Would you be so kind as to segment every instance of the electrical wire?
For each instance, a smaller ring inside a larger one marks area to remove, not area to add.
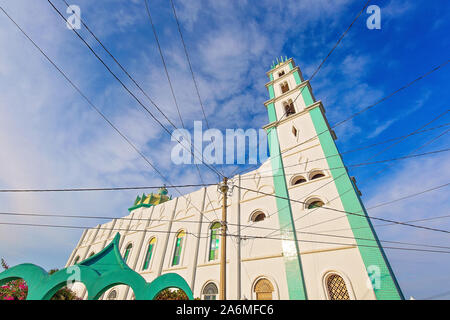
[[[274,240],[293,241],[326,244],[340,245],[360,247],[367,247],[378,248],[378,246],[364,245],[366,244],[345,243],[325,241],[320,241],[305,239],[294,240],[290,239],[249,235],[244,235],[239,237],[246,240],[251,239],[259,239]],[[89,227],[81,226],[60,225],[52,224],[17,223],[0,222],[0,225],[17,226],[37,227],[54,228],[77,229],[90,229]],[[140,229],[132,230],[117,228],[107,228],[97,227],[98,230],[121,231],[146,232],[160,233],[171,234],[178,234],[178,231],[170,231],[152,230],[150,231],[146,229],[142,230]],[[393,249],[411,251],[431,252],[438,253],[450,253],[450,251],[430,250],[426,249],[395,247],[387,247],[383,246],[383,248],[388,249]],[[209,238],[209,234],[206,236],[198,236],[194,233],[185,231],[187,235],[190,234],[196,238]],[[231,234],[226,234],[226,236],[233,237],[237,237],[237,235]]]
[[[158,125],[162,127],[167,134],[172,137],[171,132],[167,128],[143,103],[124,83],[111,69],[97,53],[93,49],[74,27],[72,30],[77,36],[87,47],[101,63],[107,70],[119,83],[132,98],[146,111],[146,113],[150,115],[153,120],[157,122]],[[223,175],[213,167],[212,167],[206,163],[201,159],[199,159],[191,149],[187,147],[177,139],[174,138],[179,144],[193,155],[193,157],[197,159],[207,167],[214,172],[220,176]],[[47,0],[48,2],[62,19],[63,19],[65,23],[68,23],[67,19],[64,16],[54,5],[51,0]]]
[[[159,186],[142,186],[120,187],[114,187],[92,188],[63,188],[57,189],[59,188],[51,189],[0,189],[0,193],[20,193],[43,192],[80,192],[103,191],[112,191],[133,190],[137,190],[156,189],[161,188],[166,186],[164,184]],[[217,185],[215,184],[187,184],[185,185],[172,185],[171,187],[177,188],[196,187]]]
[[[433,231],[439,232],[446,233],[450,234],[450,231],[446,230],[439,229],[416,225],[411,224],[384,218],[376,217],[347,211],[329,207],[323,206],[319,208],[327,210],[348,214],[349,215],[353,215],[380,221],[395,223],[401,225]],[[247,188],[240,186],[235,186],[238,188],[273,197],[290,201],[306,205],[306,202],[289,198],[290,197],[285,197],[260,191]]]
[[[0,5],[0,10],[9,18],[22,33],[40,52],[58,71],[72,86],[88,103],[118,134],[140,155],[142,159],[156,171],[164,180],[168,182],[169,187],[173,187],[169,180],[162,174],[142,152],[109,120],[75,84],[49,57],[28,35],[16,22]],[[187,199],[179,190],[176,186],[174,189],[179,193],[182,198]],[[200,210],[193,204],[193,207],[201,214],[202,214]]]

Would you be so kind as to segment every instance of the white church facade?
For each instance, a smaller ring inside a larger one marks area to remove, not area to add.
[[[267,72],[269,100],[264,103],[269,115],[269,123],[264,127],[268,135],[270,158],[256,170],[229,178],[235,187],[228,198],[227,209],[226,299],[297,299],[404,299],[401,291],[364,208],[354,179],[349,176],[335,145],[335,135],[328,125],[322,103],[315,100],[309,82],[303,79],[301,72],[292,59],[283,59]],[[220,232],[222,197],[216,186],[208,186],[191,193],[172,199],[167,196],[167,190],[162,189],[159,193],[138,197],[126,216],[84,231],[80,240],[67,261],[66,267],[80,262],[100,251],[120,232],[120,250],[127,264],[149,282],[165,273],[177,273],[185,279],[197,299],[218,299],[220,272]],[[105,292],[102,299],[133,299],[133,292],[129,287],[119,285]],[[86,297],[81,287],[77,293]]]

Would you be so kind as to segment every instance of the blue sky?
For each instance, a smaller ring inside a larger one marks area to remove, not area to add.
[[[84,101],[4,16],[0,15],[0,188],[48,188],[147,185],[157,185],[163,182]],[[365,1],[337,0],[257,1],[174,1],[211,127],[223,130],[227,128],[260,128],[268,122],[264,101],[268,99],[265,73],[277,55],[293,57],[307,80],[362,7]],[[388,94],[448,59],[450,43],[450,12],[447,1],[374,1],[381,9],[381,30],[369,30],[366,26],[367,13],[362,15],[311,83],[316,98],[323,101],[329,122],[333,125]],[[200,183],[195,167],[171,165],[170,151],[174,144],[158,125],[141,112],[137,104],[63,23],[46,1],[0,0],[1,5],[121,130],[176,184]],[[143,0],[119,0],[99,1],[75,0],[68,3],[80,6],[82,17],[96,34],[175,123],[180,125],[147,16]],[[448,108],[450,74],[447,66],[337,129],[339,151],[344,151],[408,133],[420,127]],[[395,163],[351,168],[350,173],[355,176],[367,207],[449,182],[450,172],[448,157],[445,153]],[[123,216],[135,198],[136,191],[118,192],[50,194],[0,194],[0,211],[11,211],[113,216]],[[0,226],[0,254],[12,265],[24,262],[33,262],[47,269],[63,266],[81,234],[79,230]],[[186,127],[192,128],[193,121],[203,119],[168,0],[150,1],[150,7]],[[425,298],[448,291],[450,255],[387,250],[387,254],[406,297]],[[370,211],[371,215],[403,221],[445,215],[450,211],[446,188]],[[375,227],[381,239],[443,245],[449,245],[448,235],[402,226]],[[409,138],[374,159],[385,159],[405,155],[447,129],[443,128]],[[68,219],[17,218],[1,217],[3,222],[50,223],[92,226],[103,221]],[[362,162],[381,151],[382,147],[344,155],[345,164]],[[90,37],[89,42],[135,92],[134,87]],[[447,148],[450,138],[446,135],[425,147],[421,152]],[[441,219],[422,224],[450,230],[450,220]],[[204,181],[216,183],[216,176],[203,167]],[[443,117],[429,126],[447,123],[450,119]],[[53,0],[61,11],[65,8],[62,0]],[[228,165],[225,169],[230,174],[236,167]]]

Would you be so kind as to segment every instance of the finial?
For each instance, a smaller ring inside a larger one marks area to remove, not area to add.
[[[166,189],[165,185],[161,188],[159,188],[158,193],[161,195],[166,195],[168,194],[168,190]]]

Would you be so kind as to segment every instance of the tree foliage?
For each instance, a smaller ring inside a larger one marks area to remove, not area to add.
[[[25,300],[27,296],[28,291],[28,287],[25,281],[21,279],[11,281],[0,287],[0,300]],[[55,293],[51,300],[80,300],[73,291],[67,288],[68,287],[63,287]],[[4,270],[9,269],[9,266],[3,258],[1,260],[1,265]],[[58,269],[53,269],[49,271],[49,274],[52,274],[58,271]]]
[[[188,300],[188,298],[184,291],[177,289],[172,289],[168,288],[163,290],[156,296],[155,300]]]

